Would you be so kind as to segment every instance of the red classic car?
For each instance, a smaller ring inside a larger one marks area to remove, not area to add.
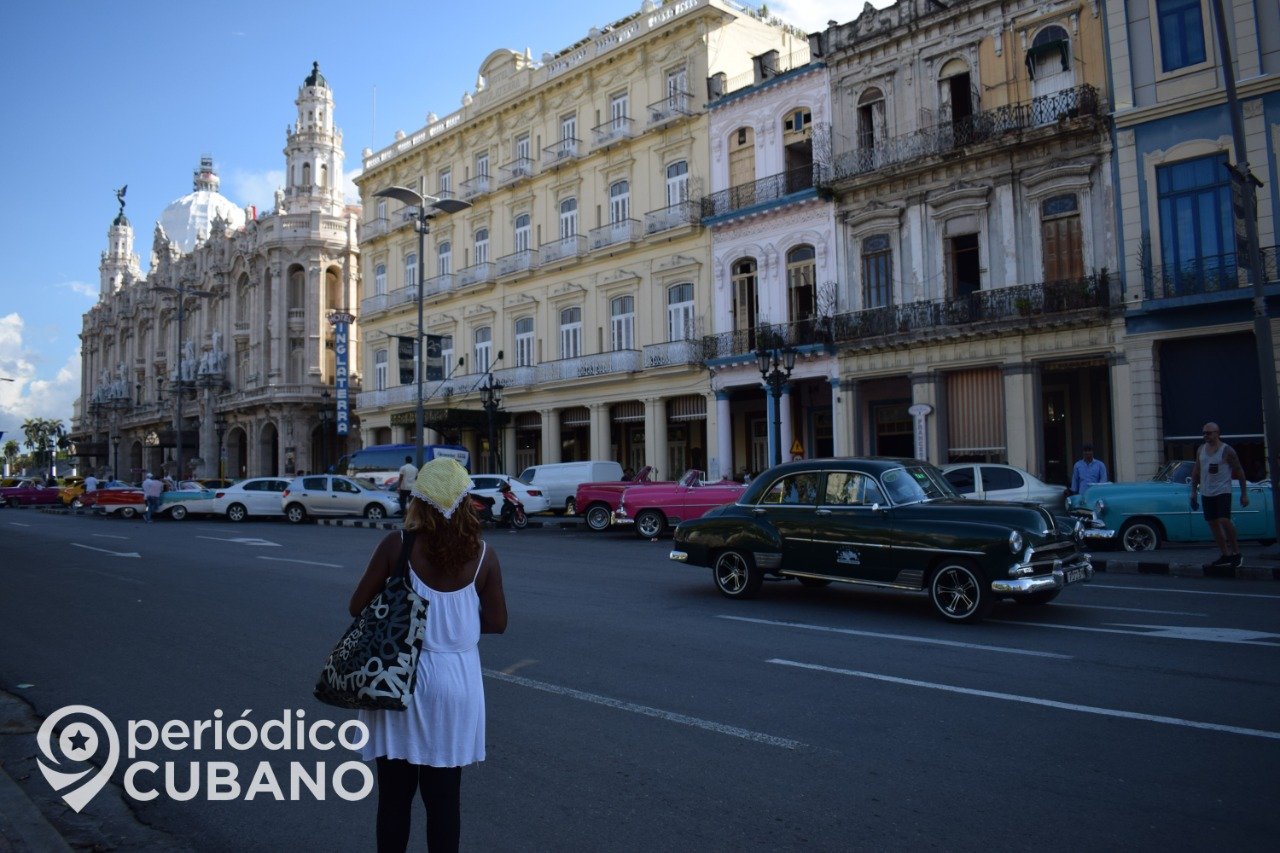
[[[580,483],[575,494],[575,507],[584,518],[588,527],[596,531],[606,531],[612,524],[612,514],[618,508],[622,494],[628,487],[646,485],[674,485],[670,481],[650,480],[654,469],[650,466],[645,466],[629,480]]]
[[[118,513],[125,518],[132,518],[142,513],[144,509],[144,500],[141,488],[119,483],[111,486],[103,485],[92,491],[83,493],[80,497],[81,506],[108,514]]]
[[[612,515],[612,523],[622,525],[633,524],[635,532],[640,538],[655,538],[669,527],[687,520],[699,518],[715,507],[736,502],[747,487],[743,484],[728,480],[705,484],[702,479],[703,473],[695,469],[686,473],[679,482],[632,486],[623,491],[617,508]]]
[[[16,507],[26,505],[51,505],[59,502],[59,488],[55,486],[46,486],[38,480],[26,480],[16,485],[5,487],[0,487],[0,506]]]

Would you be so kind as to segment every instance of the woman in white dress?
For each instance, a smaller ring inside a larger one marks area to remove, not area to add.
[[[425,637],[414,692],[406,711],[360,711],[360,719],[369,728],[369,739],[361,754],[365,760],[376,759],[378,787],[377,847],[380,851],[405,851],[409,839],[411,810],[415,794],[420,794],[427,811],[427,847],[434,853],[459,849],[461,767],[485,759],[485,705],[478,645],[480,633],[503,633],[508,621],[498,557],[481,539],[479,524],[466,497],[472,481],[456,460],[440,458],[423,465],[414,483],[402,533],[391,533],[379,543],[350,601],[349,610],[356,617],[385,585],[398,559],[404,537],[410,538],[409,576],[416,592],[428,602]]]

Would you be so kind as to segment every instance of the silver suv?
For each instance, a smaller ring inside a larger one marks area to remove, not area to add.
[[[281,497],[281,507],[287,519],[293,523],[301,523],[311,516],[338,516],[361,515],[369,519],[377,520],[396,515],[401,511],[395,493],[373,490],[349,477],[329,475],[309,475],[292,479]]]

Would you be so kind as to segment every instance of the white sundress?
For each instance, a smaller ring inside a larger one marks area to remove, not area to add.
[[[366,762],[381,756],[434,767],[459,767],[485,760],[485,707],[483,681],[478,648],[480,633],[480,606],[475,584],[488,547],[484,542],[474,580],[462,589],[443,593],[426,585],[410,567],[409,576],[416,592],[428,601],[425,638],[418,664],[416,686],[405,711],[360,710],[357,718],[368,727],[369,739],[360,752]]]

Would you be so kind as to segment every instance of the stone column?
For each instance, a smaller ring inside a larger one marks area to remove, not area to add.
[[[832,390],[833,453],[837,456],[855,456],[860,454],[857,439],[857,426],[855,422],[857,410],[858,380],[829,379]]]
[[[1097,448],[1105,455],[1109,449],[1114,469],[1108,468],[1109,479],[1114,482],[1131,482],[1139,479],[1138,467],[1135,463],[1136,452],[1135,431],[1134,383],[1129,361],[1124,353],[1116,353],[1108,356],[1110,384],[1113,433],[1110,437],[1112,444],[1110,448]]]
[[[722,478],[731,478],[734,473],[734,458],[732,436],[731,402],[727,391],[714,391],[715,401],[715,434],[716,446],[710,449],[715,452],[716,464],[710,470]],[[708,462],[710,467],[712,461],[709,455]],[[709,428],[708,436],[712,435]]]
[[[589,449],[589,458],[593,460],[607,460],[612,458],[610,436],[610,424],[609,420],[610,406],[606,403],[588,403],[590,428]]]
[[[202,390],[204,398],[201,404],[198,450],[199,455],[205,461],[198,472],[201,477],[209,477],[216,476],[217,466],[217,438],[214,426],[215,414],[214,389],[207,388]]]
[[[681,472],[671,472],[667,470],[669,461],[667,455],[667,424],[664,398],[650,397],[644,399],[645,409],[645,463],[655,468],[657,472],[655,479],[666,479],[677,475]]]
[[[793,438],[792,399],[792,390],[796,387],[794,383],[788,382],[782,386],[782,394],[779,401],[780,414],[781,454],[778,462],[790,461]]]
[[[1036,380],[1039,370],[1034,364],[1015,363],[1001,365],[1004,402],[1004,425],[1006,448],[1006,457],[1008,464],[1020,467],[1036,476],[1043,475],[1039,436],[1040,414],[1037,407]]]
[[[561,462],[561,443],[560,410],[556,408],[539,409],[542,422],[542,460],[544,464]]]
[[[516,462],[517,446],[515,422],[515,413],[509,413],[510,421],[505,429],[501,430],[501,454],[502,472],[515,476],[520,473]]]

